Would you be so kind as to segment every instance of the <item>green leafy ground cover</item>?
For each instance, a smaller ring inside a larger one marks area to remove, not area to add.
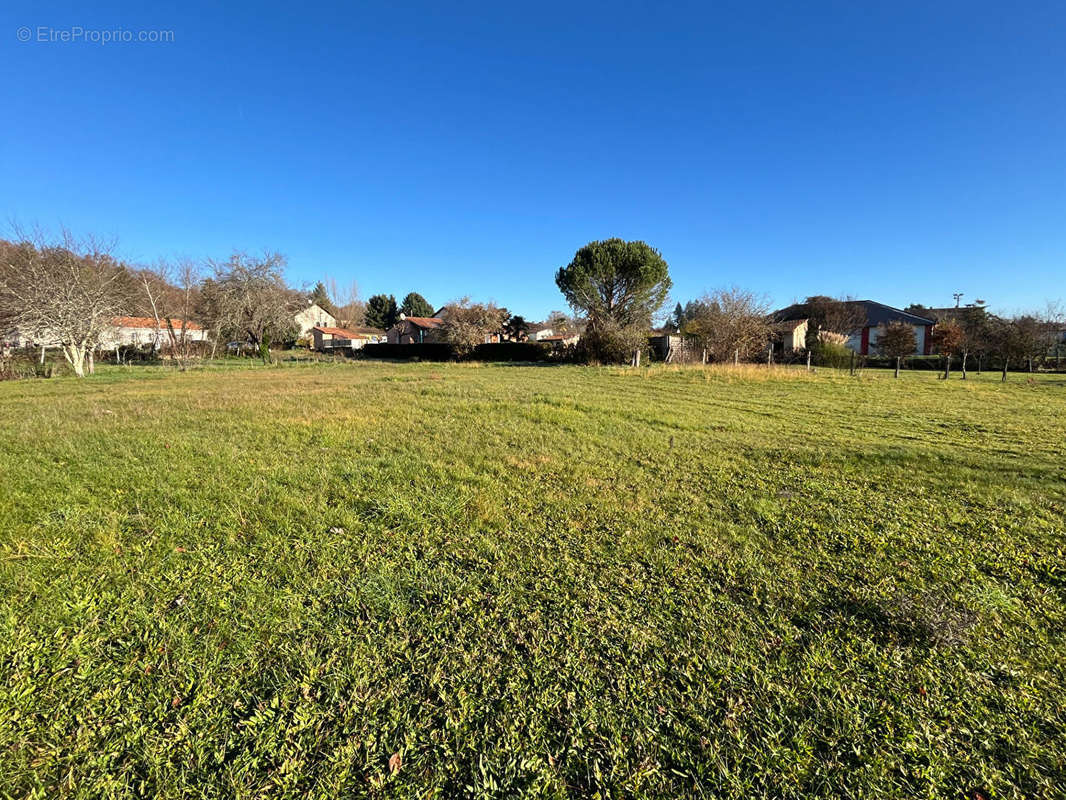
[[[115,370],[86,379],[0,383],[0,797],[322,797],[1062,797],[1066,789],[1066,386],[1060,377],[938,381],[928,374],[847,376],[727,371],[355,363],[171,373],[163,369]]]

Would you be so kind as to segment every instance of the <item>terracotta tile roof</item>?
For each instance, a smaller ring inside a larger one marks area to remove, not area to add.
[[[337,327],[327,326],[314,326],[313,329],[322,333],[343,338],[350,339],[358,338],[375,335],[380,336],[384,336],[385,332],[378,329],[366,327],[359,327],[346,329]]]
[[[152,330],[156,330],[156,319],[147,317],[124,317],[115,317],[112,322],[115,327],[132,328],[147,328]],[[190,321],[185,324],[185,330],[203,330],[202,326],[194,322]],[[180,330],[182,326],[182,320],[178,318],[171,318],[170,322],[173,326],[175,330]],[[167,325],[166,318],[160,320],[160,329],[166,329]]]
[[[386,331],[372,327],[358,326],[346,329],[350,333],[365,336],[386,336]]]
[[[329,326],[314,326],[313,330],[329,335],[344,338],[352,338],[357,335],[353,332],[342,328]]]
[[[443,324],[443,320],[435,317],[421,317],[407,316],[404,321],[410,322],[419,327],[435,329],[440,328]]]

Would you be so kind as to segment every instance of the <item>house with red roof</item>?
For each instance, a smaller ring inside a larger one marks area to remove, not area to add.
[[[113,318],[112,326],[101,340],[100,347],[107,348],[150,345],[156,349],[163,347],[170,339],[170,328],[179,341],[183,338],[188,342],[208,341],[208,332],[203,326],[190,320],[186,321],[179,318],[163,318],[158,320],[153,317],[135,317],[126,316]]]
[[[342,350],[353,350],[362,349],[365,345],[386,342],[386,331],[368,327],[356,327],[342,328],[334,326],[315,325],[310,329],[313,340],[313,348],[318,351],[327,352]]]
[[[387,341],[391,344],[416,344],[440,341],[441,331],[444,324],[443,315],[445,309],[441,308],[431,317],[424,317],[408,316],[401,313],[398,322],[387,331]]]

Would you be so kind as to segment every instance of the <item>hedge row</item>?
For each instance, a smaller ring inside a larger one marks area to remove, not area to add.
[[[447,361],[456,359],[456,352],[451,344],[433,342],[417,344],[369,344],[355,352],[365,358],[383,359],[435,361]],[[480,345],[467,357],[472,360],[489,361],[512,361],[535,362],[550,360],[554,354],[548,345],[530,342],[503,342]]]

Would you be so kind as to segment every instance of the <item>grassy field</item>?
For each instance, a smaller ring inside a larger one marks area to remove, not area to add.
[[[939,382],[933,374],[843,376],[733,371],[353,363],[173,373],[163,369],[112,369],[92,379],[0,382],[0,797],[348,797],[1051,798],[1066,794],[1066,380],[1054,378]]]

